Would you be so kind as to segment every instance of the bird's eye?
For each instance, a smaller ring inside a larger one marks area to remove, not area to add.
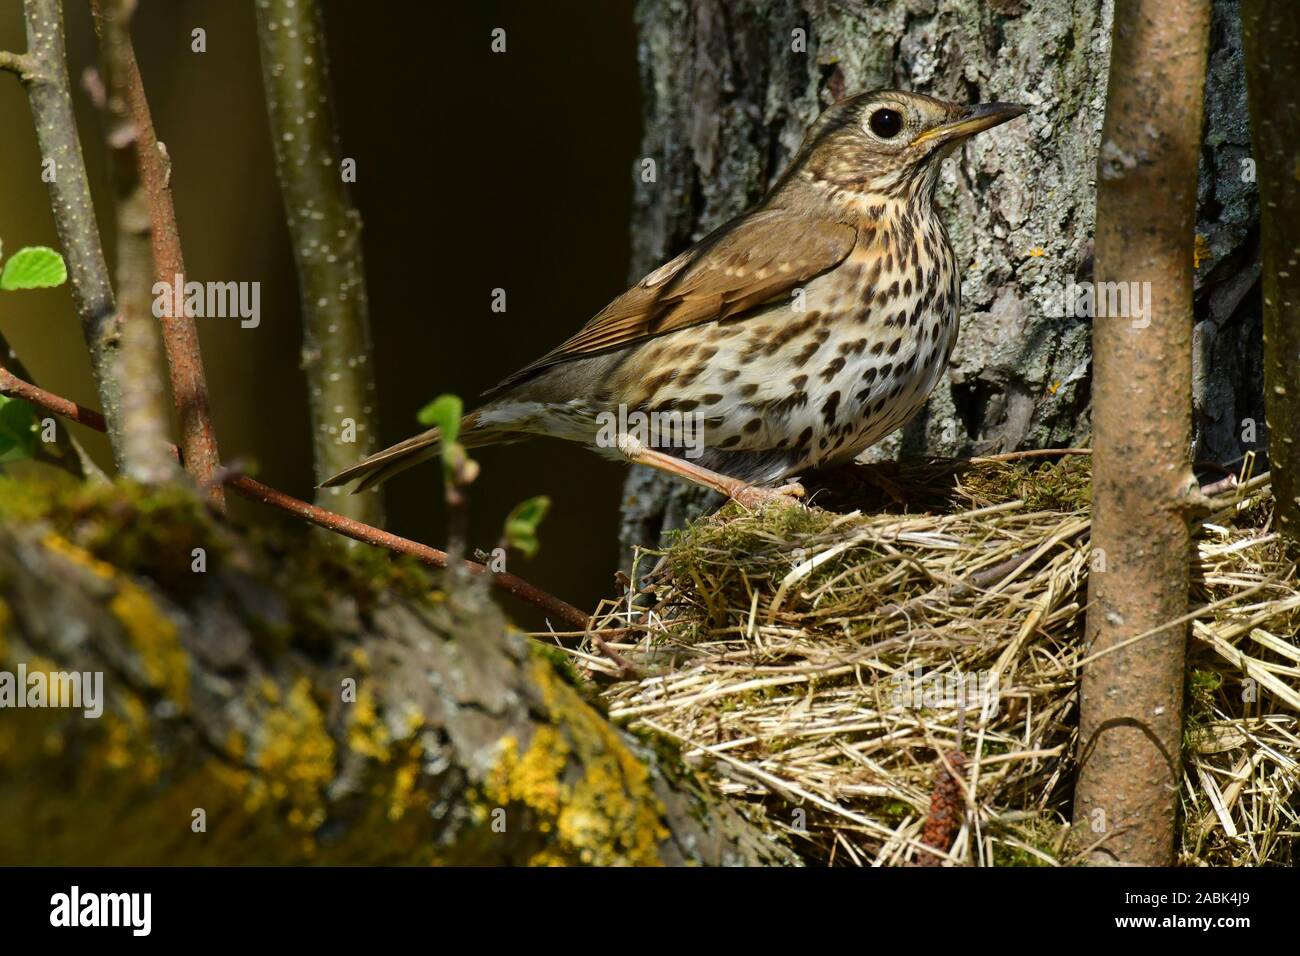
[[[869,119],[869,125],[872,132],[882,139],[889,139],[895,136],[901,131],[903,124],[903,117],[899,112],[891,109],[883,108],[873,112]]]

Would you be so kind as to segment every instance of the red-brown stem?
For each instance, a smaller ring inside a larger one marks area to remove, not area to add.
[[[1032,449],[974,457],[971,462],[1009,462],[1032,458],[1078,456],[1091,455],[1092,451],[1088,448],[1050,448],[1046,449]]]
[[[263,503],[350,538],[413,557],[433,567],[447,567],[450,557],[444,552],[329,511],[288,495],[246,476],[230,476],[224,481],[245,497]],[[580,631],[588,631],[590,624],[589,616],[561,599],[532,585],[518,576],[503,572],[495,573],[477,562],[463,561],[463,565],[473,574],[486,574],[494,587],[538,608]],[[102,432],[107,425],[102,415],[18,378],[4,368],[0,368],[0,394],[21,399],[66,419]],[[628,670],[632,665],[607,648],[603,648],[620,667]],[[176,446],[170,446],[175,454],[181,455]],[[600,647],[604,642],[595,636],[595,641]],[[220,477],[218,468],[214,473],[214,480]]]
[[[189,475],[219,511],[225,508],[222,484],[214,479],[221,462],[210,414],[209,398],[195,320],[185,312],[183,291],[185,267],[170,187],[170,161],[163,145],[158,141],[140,73],[128,32],[123,31],[121,55],[128,110],[134,123],[140,180],[148,200],[155,282],[166,283],[174,298],[168,315],[159,317],[181,433],[182,459]],[[92,0],[92,12],[101,32],[104,13],[102,0]]]

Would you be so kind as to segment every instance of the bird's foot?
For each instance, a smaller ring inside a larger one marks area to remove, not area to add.
[[[799,482],[795,481],[776,488],[770,488],[754,485],[741,485],[732,490],[730,497],[745,508],[756,509],[773,502],[789,506],[802,504],[801,499],[807,496],[805,490]]]

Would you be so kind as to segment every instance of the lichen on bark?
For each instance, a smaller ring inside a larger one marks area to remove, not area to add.
[[[233,864],[345,863],[576,864],[795,863],[793,853],[695,781],[671,752],[614,727],[539,649],[510,627],[476,582],[458,581],[450,591],[421,567],[303,539],[249,538],[216,524],[184,490],[118,486],[48,494],[7,480],[0,501],[0,671],[103,672],[105,696],[102,718],[64,707],[0,710],[0,820],[0,863]]]

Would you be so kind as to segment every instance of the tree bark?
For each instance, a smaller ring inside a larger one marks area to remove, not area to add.
[[[1300,109],[1296,102],[1296,90],[1300,88],[1300,5],[1272,0],[1246,0],[1242,7],[1254,155],[1261,202],[1261,246],[1266,364],[1265,391],[1269,434],[1274,437],[1269,456],[1279,531],[1284,535],[1293,554],[1300,555],[1300,198],[1297,194],[1297,146],[1300,142]]]
[[[208,521],[203,509],[178,489],[140,490],[78,491],[47,519],[20,522],[11,513],[0,527],[0,672],[103,672],[103,715],[92,719],[76,708],[5,709],[0,734],[0,864],[123,864],[461,863],[470,864],[792,864],[795,856],[694,780],[670,746],[613,728],[542,652],[511,631],[480,588],[463,584],[451,595],[436,590],[422,569],[311,541],[257,547]]]
[[[947,377],[915,420],[869,453],[872,457],[931,454],[960,456],[1022,448],[1087,444],[1090,427],[1091,368],[1089,319],[1051,316],[1043,306],[1070,281],[1091,280],[1095,172],[1109,54],[1112,0],[990,0],[986,3],[909,0],[641,0],[637,10],[645,119],[644,146],[636,165],[632,279],[637,279],[711,229],[756,202],[789,160],[807,124],[837,96],[869,88],[902,87],[960,102],[1010,100],[1031,107],[1025,120],[976,139],[946,165],[937,196],[962,267],[962,331]],[[1254,191],[1240,173],[1250,148],[1236,0],[1215,0],[1215,53],[1205,100],[1207,123],[1200,173],[1198,234],[1203,240],[1197,282],[1196,457],[1232,464],[1265,443],[1242,423],[1263,422]],[[628,478],[621,542],[654,545],[713,500],[642,468]],[[643,181],[641,159],[655,159],[656,180]],[[795,51],[796,30],[804,31],[806,52]]]
[[[122,321],[118,315],[100,237],[73,110],[64,39],[62,8],[58,0],[23,0],[28,49],[24,54],[0,53],[0,67],[19,76],[26,89],[42,160],[42,179],[47,183],[55,227],[67,267],[70,288],[90,357],[91,370],[107,424],[107,435],[119,470],[127,466],[122,403],[122,384],[117,374]]]
[[[255,6],[265,91],[277,172],[298,273],[303,326],[302,366],[306,369],[313,434],[313,458],[317,485],[376,450],[378,420],[359,213],[351,203],[341,166],[344,160],[335,123],[322,12],[317,0],[258,0]],[[371,525],[383,525],[383,500],[380,492],[352,496],[339,487],[318,490],[315,503]]]
[[[152,309],[155,275],[149,197],[140,176],[138,151],[142,142],[130,110],[132,76],[139,77],[128,33],[132,9],[131,0],[96,0],[91,7],[101,51],[101,69],[98,79],[88,70],[85,84],[101,112],[111,161],[115,204],[116,246],[115,281],[122,326],[122,344],[115,375],[122,384],[123,436],[128,477],[151,485],[174,479],[180,474],[176,458],[168,451],[169,421],[162,375],[162,349]]]
[[[1190,542],[1188,511],[1200,490],[1191,469],[1193,278],[1197,170],[1210,24],[1210,0],[1117,0],[1106,115],[1098,167],[1096,270],[1098,282],[1149,283],[1148,308],[1094,319],[1093,555],[1086,630],[1090,658],[1082,676],[1075,822],[1092,862],[1155,865],[1172,864],[1175,819],[1181,775],[1182,711],[1186,625],[1169,626],[1187,612]]]

